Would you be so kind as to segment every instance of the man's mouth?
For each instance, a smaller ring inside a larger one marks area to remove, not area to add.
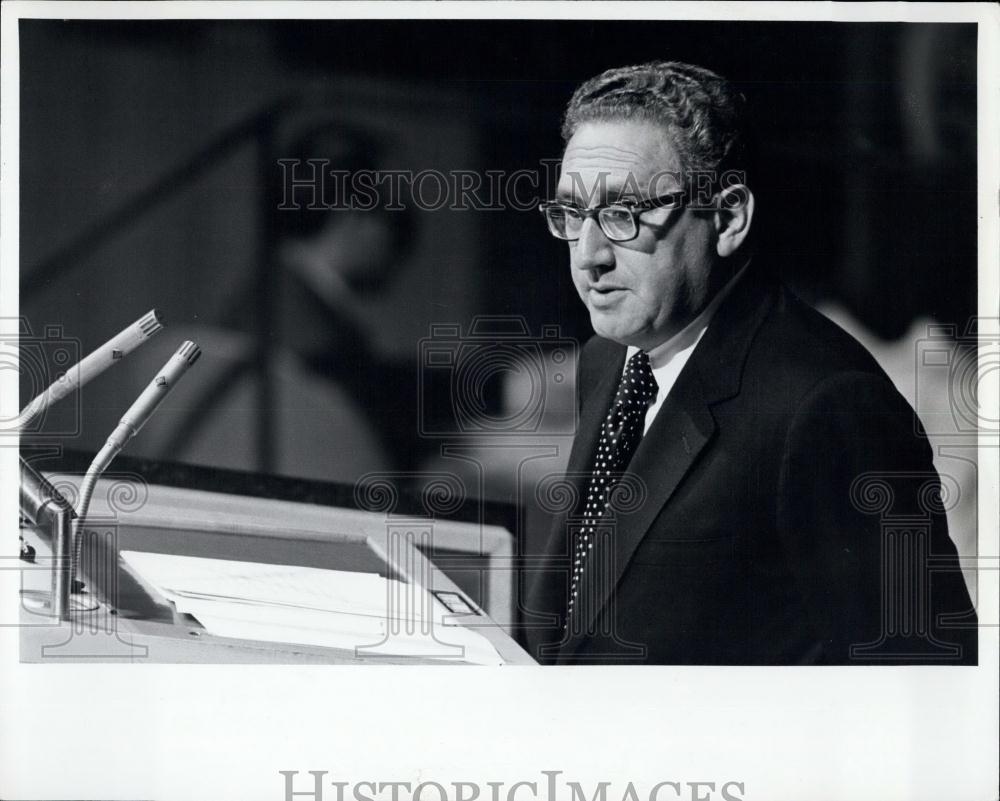
[[[602,308],[610,306],[614,304],[621,298],[625,291],[624,288],[616,286],[595,286],[588,287],[588,301],[591,306],[597,308]]]

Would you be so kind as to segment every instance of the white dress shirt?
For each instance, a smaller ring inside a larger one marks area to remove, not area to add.
[[[649,351],[650,365],[658,386],[657,396],[647,410],[644,427],[644,434],[648,432],[659,410],[694,350],[707,329],[716,310],[746,271],[749,261],[716,295],[704,310],[682,330],[669,339]],[[631,357],[640,349],[629,345],[626,356],[626,366]]]

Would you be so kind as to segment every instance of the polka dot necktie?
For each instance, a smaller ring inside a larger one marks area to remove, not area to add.
[[[627,467],[643,435],[646,411],[656,397],[658,389],[647,354],[641,351],[630,358],[609,411],[602,425],[584,506],[582,530],[577,538],[573,556],[573,568],[567,612],[567,624],[577,598],[579,581],[583,574],[587,559],[594,547],[595,538],[595,523],[604,513],[610,504],[611,495],[618,477]]]

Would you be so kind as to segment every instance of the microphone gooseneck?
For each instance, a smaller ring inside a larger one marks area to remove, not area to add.
[[[101,450],[91,463],[81,485],[76,517],[73,521],[74,565],[74,579],[76,566],[79,562],[82,541],[79,535],[82,530],[96,482],[121,450],[141,429],[180,379],[201,356],[201,349],[194,342],[185,341],[171,357],[156,376],[127,410]]]

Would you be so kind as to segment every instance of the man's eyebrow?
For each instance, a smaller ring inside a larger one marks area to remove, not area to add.
[[[637,193],[633,187],[629,185],[621,187],[612,187],[608,189],[607,197],[609,202],[613,202],[627,200],[638,201],[642,199],[639,193]]]

